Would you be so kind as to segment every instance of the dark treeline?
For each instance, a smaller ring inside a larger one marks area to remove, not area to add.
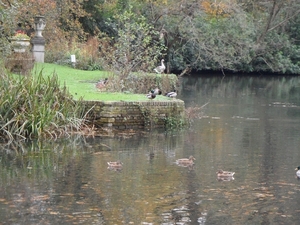
[[[41,14],[47,18],[47,25],[44,34],[47,41],[46,51],[46,62],[64,63],[71,53],[76,55],[80,60],[82,69],[107,69],[106,65],[110,62],[119,62],[118,67],[134,60],[136,48],[131,47],[137,45],[145,54],[151,49],[149,57],[157,64],[163,56],[167,64],[168,72],[181,72],[210,70],[215,71],[248,72],[262,72],[286,74],[300,74],[299,52],[300,38],[300,1],[293,0],[186,0],[67,0],[16,0],[12,1],[1,1],[0,8],[1,44],[3,54],[7,53],[4,37],[11,35],[9,27],[13,27],[19,22],[32,26],[34,15]],[[129,69],[133,71],[148,70],[153,63],[148,65],[139,60],[138,65]],[[133,13],[128,20],[120,16],[129,11]],[[122,55],[115,53],[117,47],[123,46]],[[129,31],[135,35],[129,42],[125,43],[130,37]],[[124,21],[131,23],[130,29],[124,25]],[[150,38],[151,42],[144,43],[146,38]],[[124,49],[130,45],[129,53]],[[106,58],[107,54],[111,54],[113,58]],[[158,44],[166,46],[157,48]]]

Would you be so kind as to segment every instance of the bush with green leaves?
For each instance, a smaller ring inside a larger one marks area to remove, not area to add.
[[[147,23],[146,18],[133,12],[130,7],[130,9],[119,15],[115,15],[114,21],[111,21],[111,27],[115,28],[116,37],[110,37],[110,42],[105,49],[103,45],[101,50],[103,55],[103,60],[106,61],[102,63],[104,69],[114,72],[114,88],[119,91],[124,92],[129,90],[134,82],[134,76],[133,72],[138,72],[139,74],[153,72],[153,70],[163,57],[162,53],[165,49],[164,44],[160,41],[158,32],[154,30],[154,27]]]
[[[164,94],[173,90],[177,89],[178,83],[179,82],[177,76],[173,74],[169,75],[168,74],[140,73],[131,73],[125,79],[120,80],[115,76],[109,79],[108,83],[106,85],[106,90],[113,92],[122,92],[136,94],[144,94],[158,87],[162,92]],[[116,84],[116,79],[120,82]]]
[[[276,32],[270,32],[265,36],[265,40],[263,46],[256,50],[256,54],[253,58],[251,64],[254,70],[260,71],[276,73],[297,74],[300,72],[300,47],[294,44],[289,38],[286,34],[279,34]]]
[[[49,137],[56,138],[60,136],[69,134],[70,132],[79,130],[84,123],[81,110],[79,106],[80,102],[73,101],[72,97],[69,93],[66,87],[61,88],[57,76],[55,75],[44,78],[42,75],[42,71],[36,76],[23,76],[9,75],[1,68],[0,75],[1,80],[0,87],[0,141],[11,141],[15,139],[19,139]]]

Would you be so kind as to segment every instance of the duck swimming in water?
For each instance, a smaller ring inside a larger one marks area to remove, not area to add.
[[[236,173],[235,172],[223,171],[224,170],[219,170],[216,172],[218,177],[234,177],[232,176]]]
[[[186,158],[178,159],[176,160],[176,164],[181,165],[185,165],[187,166],[192,165],[194,164],[194,160],[197,160],[192,156],[188,157],[190,158]]]
[[[121,170],[123,165],[123,163],[119,160],[115,162],[107,162],[108,166],[108,169],[113,170]]]

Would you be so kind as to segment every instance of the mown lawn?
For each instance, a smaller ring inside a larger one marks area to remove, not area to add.
[[[85,71],[72,68],[67,66],[63,66],[54,64],[44,63],[37,63],[34,68],[33,73],[35,75],[39,74],[42,70],[43,76],[50,76],[55,73],[58,77],[61,82],[61,86],[65,84],[69,91],[74,97],[75,101],[81,97],[85,100],[115,101],[162,101],[169,100],[171,99],[164,96],[157,96],[154,100],[146,99],[146,92],[144,95],[140,94],[113,93],[104,92],[100,92],[95,86],[98,80],[103,79],[109,76],[109,72],[103,71]]]

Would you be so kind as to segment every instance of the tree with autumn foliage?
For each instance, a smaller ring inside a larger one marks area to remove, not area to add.
[[[7,23],[9,20],[2,18],[3,26],[6,30],[5,36],[9,36],[13,33],[15,28],[19,25],[26,31],[32,30],[34,26],[34,16],[41,15],[45,16],[46,21],[46,25],[43,35],[46,40],[46,61],[54,61],[62,57],[62,52],[64,51],[68,52],[71,47],[80,40],[85,40],[87,35],[83,30],[82,25],[79,21],[79,19],[87,15],[82,6],[84,0],[75,0],[77,1],[69,0],[18,0],[13,1],[7,1],[2,6],[2,11],[11,17],[10,18],[10,24]]]
[[[70,53],[77,55],[83,59],[90,54],[81,54],[83,48],[89,49],[86,45],[92,41],[94,47],[102,44],[101,37],[106,36],[115,39],[119,34],[116,28],[115,15],[120,15],[129,9],[130,5],[134,6],[131,11],[137,15],[142,15],[147,23],[152,26],[166,47],[166,60],[169,64],[170,70],[178,72],[194,70],[240,71],[247,72],[263,71],[277,73],[289,73],[296,74],[300,73],[300,30],[299,26],[300,16],[300,0],[239,0],[194,0],[190,1],[182,0],[92,0],[88,1],[82,0],[6,0],[1,2],[0,7],[1,12],[0,23],[2,35],[9,38],[10,32],[8,28],[12,24],[16,25],[21,22],[25,25],[33,25],[33,19],[35,15],[40,14],[45,15],[47,23],[44,33],[46,40],[46,61],[62,63]],[[7,39],[1,38],[0,43],[3,52],[8,52],[6,47]],[[93,64],[92,68],[104,67],[93,60],[80,60]],[[91,55],[95,58],[99,56],[94,51]],[[102,54],[100,45],[97,51]],[[81,68],[91,68],[89,65]]]

